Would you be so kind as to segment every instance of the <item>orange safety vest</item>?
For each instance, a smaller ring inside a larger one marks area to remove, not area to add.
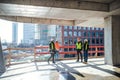
[[[55,43],[55,47],[57,51],[58,49],[59,51],[60,47],[59,43]]]

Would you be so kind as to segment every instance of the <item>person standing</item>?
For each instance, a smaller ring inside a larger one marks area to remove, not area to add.
[[[55,47],[54,40],[52,38],[49,44],[49,51],[51,55],[48,59],[48,65],[50,60],[52,57],[52,62],[55,63],[54,57],[55,53]]]
[[[60,46],[58,41],[56,40],[55,44],[56,52],[55,57],[58,61],[59,57],[59,54]]]
[[[83,58],[81,50],[82,52],[82,41],[79,39],[81,38],[77,38],[76,46],[77,56],[77,61],[75,62],[79,62],[79,54],[81,57],[81,63],[83,60]]]
[[[88,58],[88,56],[89,44],[87,39],[85,39],[84,42],[84,47],[83,45],[84,49],[84,63],[87,64]]]

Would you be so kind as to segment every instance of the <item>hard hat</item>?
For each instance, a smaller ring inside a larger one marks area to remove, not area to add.
[[[51,38],[51,42],[52,41],[55,39]]]
[[[88,42],[88,40],[86,38],[84,41]]]

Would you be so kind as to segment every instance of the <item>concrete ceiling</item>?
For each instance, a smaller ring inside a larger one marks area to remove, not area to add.
[[[88,1],[92,2],[105,3],[111,3],[116,0],[79,0],[82,1]]]
[[[33,6],[25,5],[8,4],[0,4],[0,8],[1,12],[0,14],[2,15],[15,16],[25,16],[30,17],[45,18],[49,18],[58,19],[73,20],[84,20],[88,19],[92,17],[103,17],[107,15],[109,13],[107,12],[92,11],[88,10],[82,10],[72,9],[60,8],[44,7]]]
[[[26,4],[22,5],[24,4],[20,2],[16,2],[20,0],[14,0],[10,2],[8,1],[10,0],[6,0],[2,1],[4,2],[0,1],[0,18],[6,19],[4,18],[7,17],[11,17],[11,18],[15,16],[17,17],[34,18],[51,19],[66,20],[66,21],[61,24],[65,25],[72,25],[70,24],[69,24],[70,22],[67,24],[63,24],[68,20],[69,21],[73,21],[75,23],[71,23],[74,25],[85,26],[90,26],[103,27],[104,21],[104,17],[105,17],[116,14],[119,15],[120,15],[120,8],[114,9],[116,10],[112,10],[112,9],[117,7],[113,7],[112,6],[111,11],[107,10],[108,8],[109,10],[108,6],[114,2],[116,1],[114,0],[69,0],[71,1],[88,2],[90,2],[88,5],[86,4],[87,7],[84,8],[85,5],[80,7],[78,10],[78,8],[74,8],[73,6],[70,8],[65,8],[67,7],[63,5],[63,7],[59,6],[58,8],[58,5],[54,7],[48,6],[48,4],[40,6],[39,5],[30,5]],[[99,4],[100,2],[100,6],[97,7],[97,6],[98,5],[94,6],[90,5],[91,3],[91,2],[95,5],[96,3]],[[101,5],[101,4],[105,6],[101,8],[106,8],[104,9],[100,9]],[[59,1],[66,1],[64,0],[56,0]],[[53,22],[54,25],[57,22]],[[18,21],[22,21],[22,20],[16,20]],[[42,0],[39,0],[40,1],[42,2]],[[30,0],[31,2],[33,1],[31,0]],[[38,1],[38,0],[34,0],[37,1]],[[45,0],[48,1],[50,0]],[[40,19],[38,22],[39,23]],[[29,21],[32,22],[34,21]],[[28,0],[24,0],[26,1]],[[35,3],[37,4],[37,2]],[[119,5],[117,6],[119,7]],[[50,22],[49,24],[51,24]],[[92,8],[89,8],[90,7]],[[97,8],[94,8],[95,7]],[[102,10],[104,11],[101,11]],[[24,22],[24,19],[23,21]]]

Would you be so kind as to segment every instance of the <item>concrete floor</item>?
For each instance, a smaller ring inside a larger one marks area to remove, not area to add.
[[[102,58],[95,58],[93,59],[89,59],[89,60],[88,64],[84,64],[80,62],[74,62],[77,60],[69,60],[57,61],[56,64],[51,64],[53,63],[48,64],[47,62],[35,62],[15,65],[10,66],[5,73],[0,76],[0,80],[120,80],[120,68],[119,68],[104,64],[104,59]]]

